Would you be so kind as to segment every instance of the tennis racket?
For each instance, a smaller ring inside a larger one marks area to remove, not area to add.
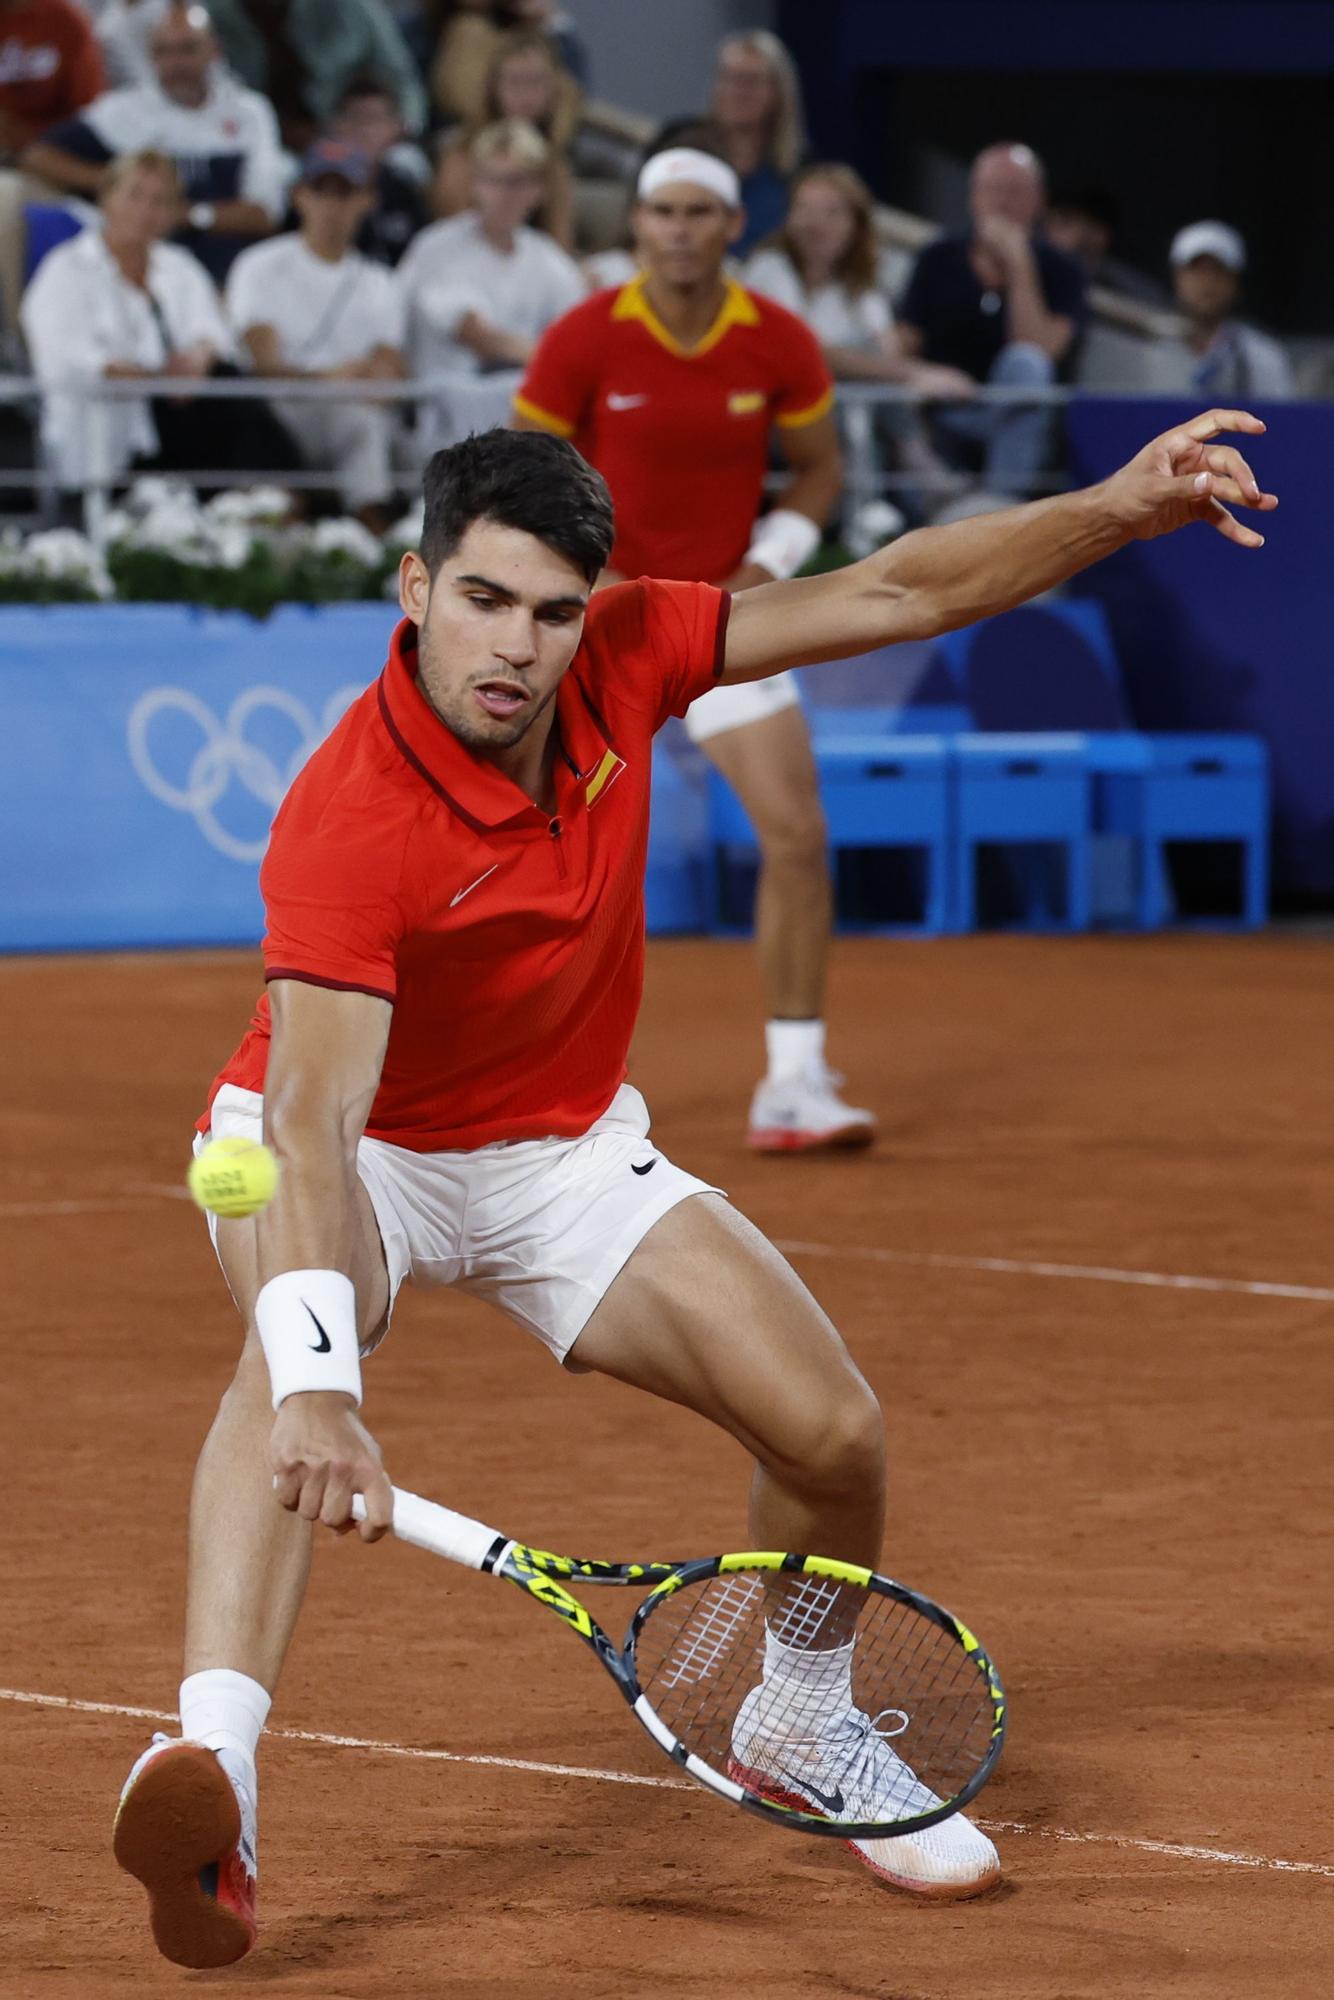
[[[996,1669],[968,1627],[929,1599],[869,1569],[817,1556],[749,1551],[680,1562],[611,1562],[564,1556],[530,1547],[457,1513],[395,1487],[392,1526],[397,1538],[457,1564],[502,1577],[556,1614],[594,1652],[651,1738],[682,1769],[716,1795],[779,1824],[816,1834],[865,1839],[918,1831],[950,1816],[974,1798],[996,1767],[1006,1730],[1006,1700]],[[645,1592],[619,1647],[571,1592],[570,1584],[634,1586]],[[876,1784],[849,1787],[826,1776],[830,1721],[837,1709],[858,1738],[854,1761],[863,1772],[873,1760]],[[357,1495],[353,1514],[365,1519],[364,1501]]]

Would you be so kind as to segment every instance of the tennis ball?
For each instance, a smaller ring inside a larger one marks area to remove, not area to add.
[[[277,1158],[263,1142],[239,1136],[222,1136],[207,1143],[192,1161],[186,1178],[190,1193],[197,1206],[223,1217],[240,1218],[254,1214],[267,1204],[276,1190],[279,1172]]]

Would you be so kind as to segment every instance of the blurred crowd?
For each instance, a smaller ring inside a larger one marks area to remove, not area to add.
[[[596,288],[626,283],[637,270],[633,184],[646,156],[674,144],[722,157],[740,179],[745,218],[732,249],[740,281],[798,314],[816,333],[835,379],[893,392],[845,399],[845,444],[863,467],[872,461],[910,516],[938,511],[941,497],[1022,495],[1059,480],[1058,388],[1069,383],[1238,403],[1294,393],[1286,351],[1243,318],[1247,245],[1226,221],[1181,216],[1166,272],[1139,272],[1121,259],[1113,197],[1100,187],[1048,190],[1041,160],[1018,140],[990,145],[971,166],[968,229],[907,248],[852,167],[810,159],[797,71],[783,43],[763,30],[727,36],[698,105],[653,134],[589,99],[590,51],[551,0],[0,0],[0,329],[10,370],[31,370],[44,390],[41,454],[69,505],[91,478],[136,467],[326,473],[341,506],[380,526],[429,450],[480,423],[504,420],[510,386],[547,327]],[[91,381],[174,378],[172,395],[120,393],[93,434],[83,391]],[[254,381],[255,395],[192,396],[192,381],[229,375]],[[291,387],[301,377],[349,385],[337,401],[302,396]],[[420,393],[355,390],[370,384],[425,384]]]

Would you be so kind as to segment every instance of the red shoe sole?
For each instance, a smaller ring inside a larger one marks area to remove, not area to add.
[[[257,1936],[253,1917],[208,1893],[200,1882],[200,1871],[216,1866],[220,1882],[241,1835],[240,1807],[233,1787],[214,1754],[200,1745],[185,1743],[164,1750],[147,1765],[121,1804],[113,1831],[113,1850],[118,1864],[142,1883],[148,1893],[153,1936],[162,1955],[175,1964],[194,1969],[216,1968],[236,1962],[249,1951]]]
[[[874,1142],[875,1132],[873,1127],[858,1123],[819,1133],[796,1131],[789,1128],[751,1128],[747,1142],[751,1150],[771,1154],[836,1150],[854,1150],[868,1147]]]
[[[895,1874],[868,1858],[852,1840],[846,1840],[845,1844],[862,1866],[883,1882],[921,1900],[951,1902],[976,1897],[997,1885],[1001,1879],[1000,1867],[976,1881],[961,1885],[927,1884]],[[777,1804],[794,1808],[812,1817],[827,1818],[800,1796],[775,1783],[768,1775],[729,1760],[728,1775],[737,1783]]]

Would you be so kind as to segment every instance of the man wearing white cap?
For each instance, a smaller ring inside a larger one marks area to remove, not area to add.
[[[652,156],[640,174],[634,220],[641,275],[578,306],[546,330],[515,400],[516,423],[570,437],[609,483],[618,531],[605,581],[641,576],[720,584],[733,591],[792,576],[813,553],[843,480],[828,371],[814,336],[796,316],[736,283],[723,268],[744,221],[737,175],[728,163],[694,148],[676,147]],[[869,1144],[874,1116],[844,1103],[824,1058],[824,991],[832,913],[825,831],[809,737],[791,675],[711,690],[690,706],[686,729],[740,796],[760,840],[762,859],[755,928],[767,1004],[768,1071],[751,1101],[749,1141],[756,1150],[778,1153]],[[793,475],[771,511],[759,518],[771,436],[775,434]]]
[[[1232,318],[1246,261],[1245,242],[1236,230],[1220,220],[1204,220],[1182,228],[1172,242],[1170,257],[1175,303],[1186,324],[1181,342],[1166,343],[1154,358],[1154,388],[1217,399],[1257,400],[1290,397],[1296,392],[1290,362],[1279,342]]]

